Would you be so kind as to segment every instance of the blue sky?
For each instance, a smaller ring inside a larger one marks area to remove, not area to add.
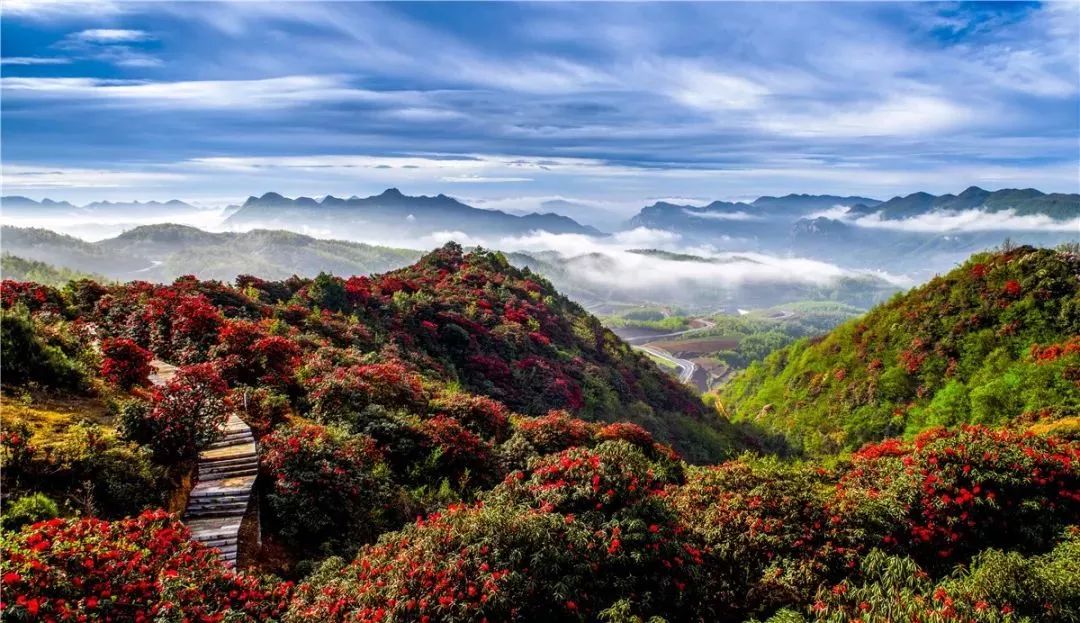
[[[578,202],[583,212],[626,213],[658,198],[727,199],[793,192],[856,194],[885,197],[917,190],[956,192],[971,184],[1078,192],[1080,159],[1080,3],[574,4],[87,2],[7,0],[2,21],[2,124],[4,193],[76,200],[174,197],[214,203],[272,190],[291,195],[366,195],[394,185],[409,193],[447,193],[490,207],[525,210],[557,198]]]

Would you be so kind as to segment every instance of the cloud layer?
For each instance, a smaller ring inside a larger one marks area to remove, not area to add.
[[[469,185],[477,199],[562,196],[575,201],[626,205],[633,197],[686,195],[722,198],[801,192],[889,196],[921,189],[941,193],[971,184],[992,188],[1019,185],[1066,192],[1080,191],[1075,137],[1080,130],[1078,5],[1070,4],[682,4],[478,4],[465,11],[457,5],[326,2],[202,3],[195,12],[185,3],[19,1],[5,3],[3,79],[5,164],[59,170],[161,171],[184,178],[182,182],[117,188],[131,197],[154,190],[157,198],[236,195],[272,189],[291,194],[376,192],[383,176],[376,169],[336,167],[314,171],[319,162],[344,158],[472,157],[559,163],[533,172],[463,171],[419,179],[411,192],[440,192],[446,184]],[[270,168],[231,166],[260,160],[316,163],[288,179],[268,175]],[[65,198],[90,199],[88,187],[71,185]],[[57,186],[23,186],[39,196]]]

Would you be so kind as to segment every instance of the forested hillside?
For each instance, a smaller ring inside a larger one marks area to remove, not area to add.
[[[1075,519],[1080,511],[1080,446],[1044,426],[1025,431],[970,425],[926,429],[909,441],[894,439],[868,445],[840,460],[804,463],[736,453],[749,441],[540,278],[509,266],[501,255],[446,246],[405,269],[373,277],[294,279],[278,282],[243,276],[233,286],[183,277],[170,285],[73,282],[61,289],[5,280],[2,290],[3,509],[0,526],[4,621],[146,620],[386,622],[602,621],[945,622],[1073,621],[1080,617]],[[179,520],[196,479],[195,461],[235,414],[258,438],[258,484],[240,538],[239,571],[229,567]],[[984,311],[1001,315],[1022,305],[1033,320],[1024,330],[1042,340],[1075,314],[1075,257],[1066,254],[1022,249],[978,258],[966,267],[977,293],[1008,292]],[[1077,353],[1068,341],[1057,347],[1043,341],[1014,365],[1061,366]],[[881,309],[915,299],[942,309],[951,275]],[[155,358],[179,366],[165,381]]]
[[[975,255],[962,266],[872,310],[865,317],[846,323],[823,338],[802,340],[769,356],[763,363],[755,364],[723,390],[719,401],[736,420],[748,421],[785,437],[794,450],[817,454],[832,453],[890,436],[912,434],[930,427],[975,424],[999,426],[1015,422],[1074,428],[1080,405],[1080,258],[1071,252],[1025,247]]]

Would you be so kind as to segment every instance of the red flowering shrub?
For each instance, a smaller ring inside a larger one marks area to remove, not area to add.
[[[1004,295],[1010,298],[1018,298],[1023,293],[1023,289],[1020,283],[1015,280],[1008,280],[1001,289]]]
[[[54,519],[28,526],[18,533],[0,532],[4,594],[0,614],[5,621],[75,621],[96,620],[133,621],[172,620],[217,621],[239,617],[243,620],[270,621],[280,617],[287,603],[290,585],[278,582],[274,587],[267,581],[228,570],[216,552],[190,540],[188,529],[165,511],[147,511],[137,517],[111,522],[94,519]]]
[[[63,301],[59,291],[54,288],[33,282],[22,282],[6,279],[0,282],[0,303],[5,310],[10,309],[18,304],[22,304],[31,312],[47,311],[56,313],[62,309]]]
[[[148,384],[151,368],[149,364],[153,357],[151,353],[128,338],[102,339],[101,348],[102,355],[101,374],[107,381],[127,390],[135,386],[144,386]]]
[[[955,559],[991,546],[1032,549],[1045,547],[1080,511],[1080,443],[967,425],[959,430],[932,429],[921,434],[912,443],[888,442],[866,446],[854,456],[852,468],[841,479],[836,495],[836,514],[856,518],[862,528],[881,539],[879,545],[912,555],[923,564],[951,565]]]
[[[421,411],[426,407],[426,400],[420,376],[410,371],[400,362],[386,362],[334,369],[323,377],[314,380],[313,387],[309,395],[314,416],[322,421],[329,422],[352,421],[368,404],[376,404],[391,408],[405,408]]]
[[[128,438],[152,447],[157,458],[168,461],[192,456],[219,436],[228,416],[226,401],[228,387],[211,364],[198,364],[179,368],[174,378],[165,387],[154,387],[149,404],[129,403],[122,414],[122,425]]]
[[[539,454],[547,454],[575,446],[586,445],[592,435],[590,424],[579,419],[573,418],[564,411],[557,411],[553,410],[543,417],[523,418],[515,422],[515,430],[527,440]]]
[[[273,489],[268,499],[279,529],[285,536],[298,539],[301,547],[317,548],[324,544],[349,547],[375,538],[394,517],[392,490],[382,455],[371,438],[361,435],[350,435],[334,429],[312,424],[280,427],[262,440],[261,466],[273,479]]]
[[[429,409],[435,413],[450,416],[483,437],[498,440],[504,439],[510,431],[510,411],[501,403],[485,396],[456,392],[444,392],[431,401]]]
[[[441,478],[448,478],[453,483],[463,485],[467,476],[482,483],[488,480],[494,464],[491,445],[482,439],[454,418],[441,414],[422,422],[420,430],[432,452],[436,481]]]
[[[268,387],[248,388],[234,389],[230,395],[229,402],[236,410],[243,421],[249,425],[256,437],[260,437],[270,432],[279,424],[284,423],[291,411],[288,397]]]
[[[812,597],[819,584],[846,571],[848,562],[854,559],[841,517],[831,516],[822,490],[826,480],[816,469],[797,465],[786,465],[775,460],[753,461],[743,459],[712,467],[691,469],[685,485],[670,490],[672,503],[680,513],[683,523],[703,541],[709,580],[701,585],[713,617],[719,620],[740,620],[750,614],[759,614],[784,605],[803,603]]]
[[[366,547],[348,567],[326,567],[297,589],[288,620],[355,621],[405,620],[410,621],[568,621],[595,620],[600,611],[624,599],[645,615],[662,614],[674,620],[693,620],[694,581],[699,570],[700,551],[685,539],[649,474],[649,464],[637,450],[622,442],[604,443],[594,452],[577,448],[539,462],[531,475],[519,473],[495,490],[481,505],[451,507],[383,538],[378,545]],[[593,476],[601,478],[601,492],[594,493]],[[634,493],[627,489],[634,481],[640,485]],[[602,511],[588,500],[602,501]],[[610,496],[603,487],[620,489]],[[581,507],[582,514],[566,512]]]

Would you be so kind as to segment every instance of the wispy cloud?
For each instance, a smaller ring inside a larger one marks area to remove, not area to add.
[[[261,108],[285,108],[313,102],[342,101],[386,101],[409,98],[408,94],[388,94],[351,87],[341,76],[288,76],[275,78],[248,80],[211,80],[171,82],[66,78],[3,77],[0,84],[6,96],[18,98],[57,98],[68,102],[73,98],[92,99],[140,106],[157,103],[166,103],[177,107],[199,109],[229,108],[236,109]]]
[[[124,43],[146,41],[153,38],[150,34],[142,30],[126,29],[88,29],[69,34],[66,40],[72,42],[103,44]]]
[[[0,65],[14,65],[27,66],[50,65],[57,65],[68,64],[72,61],[68,58],[56,57],[5,57],[0,60]]]
[[[993,212],[975,209],[958,211],[935,211],[903,219],[885,219],[879,212],[851,219],[844,213],[832,212],[831,215],[859,227],[923,233],[953,233],[976,232],[1073,232],[1080,236],[1080,216],[1070,219],[1056,219],[1043,215],[1019,215],[1013,210],[1004,210]]]
[[[37,167],[20,165],[5,164],[2,170],[2,183],[6,190],[44,190],[97,189],[126,188],[134,186],[149,187],[178,183],[185,179],[184,175],[174,172],[127,171],[110,169]]]

